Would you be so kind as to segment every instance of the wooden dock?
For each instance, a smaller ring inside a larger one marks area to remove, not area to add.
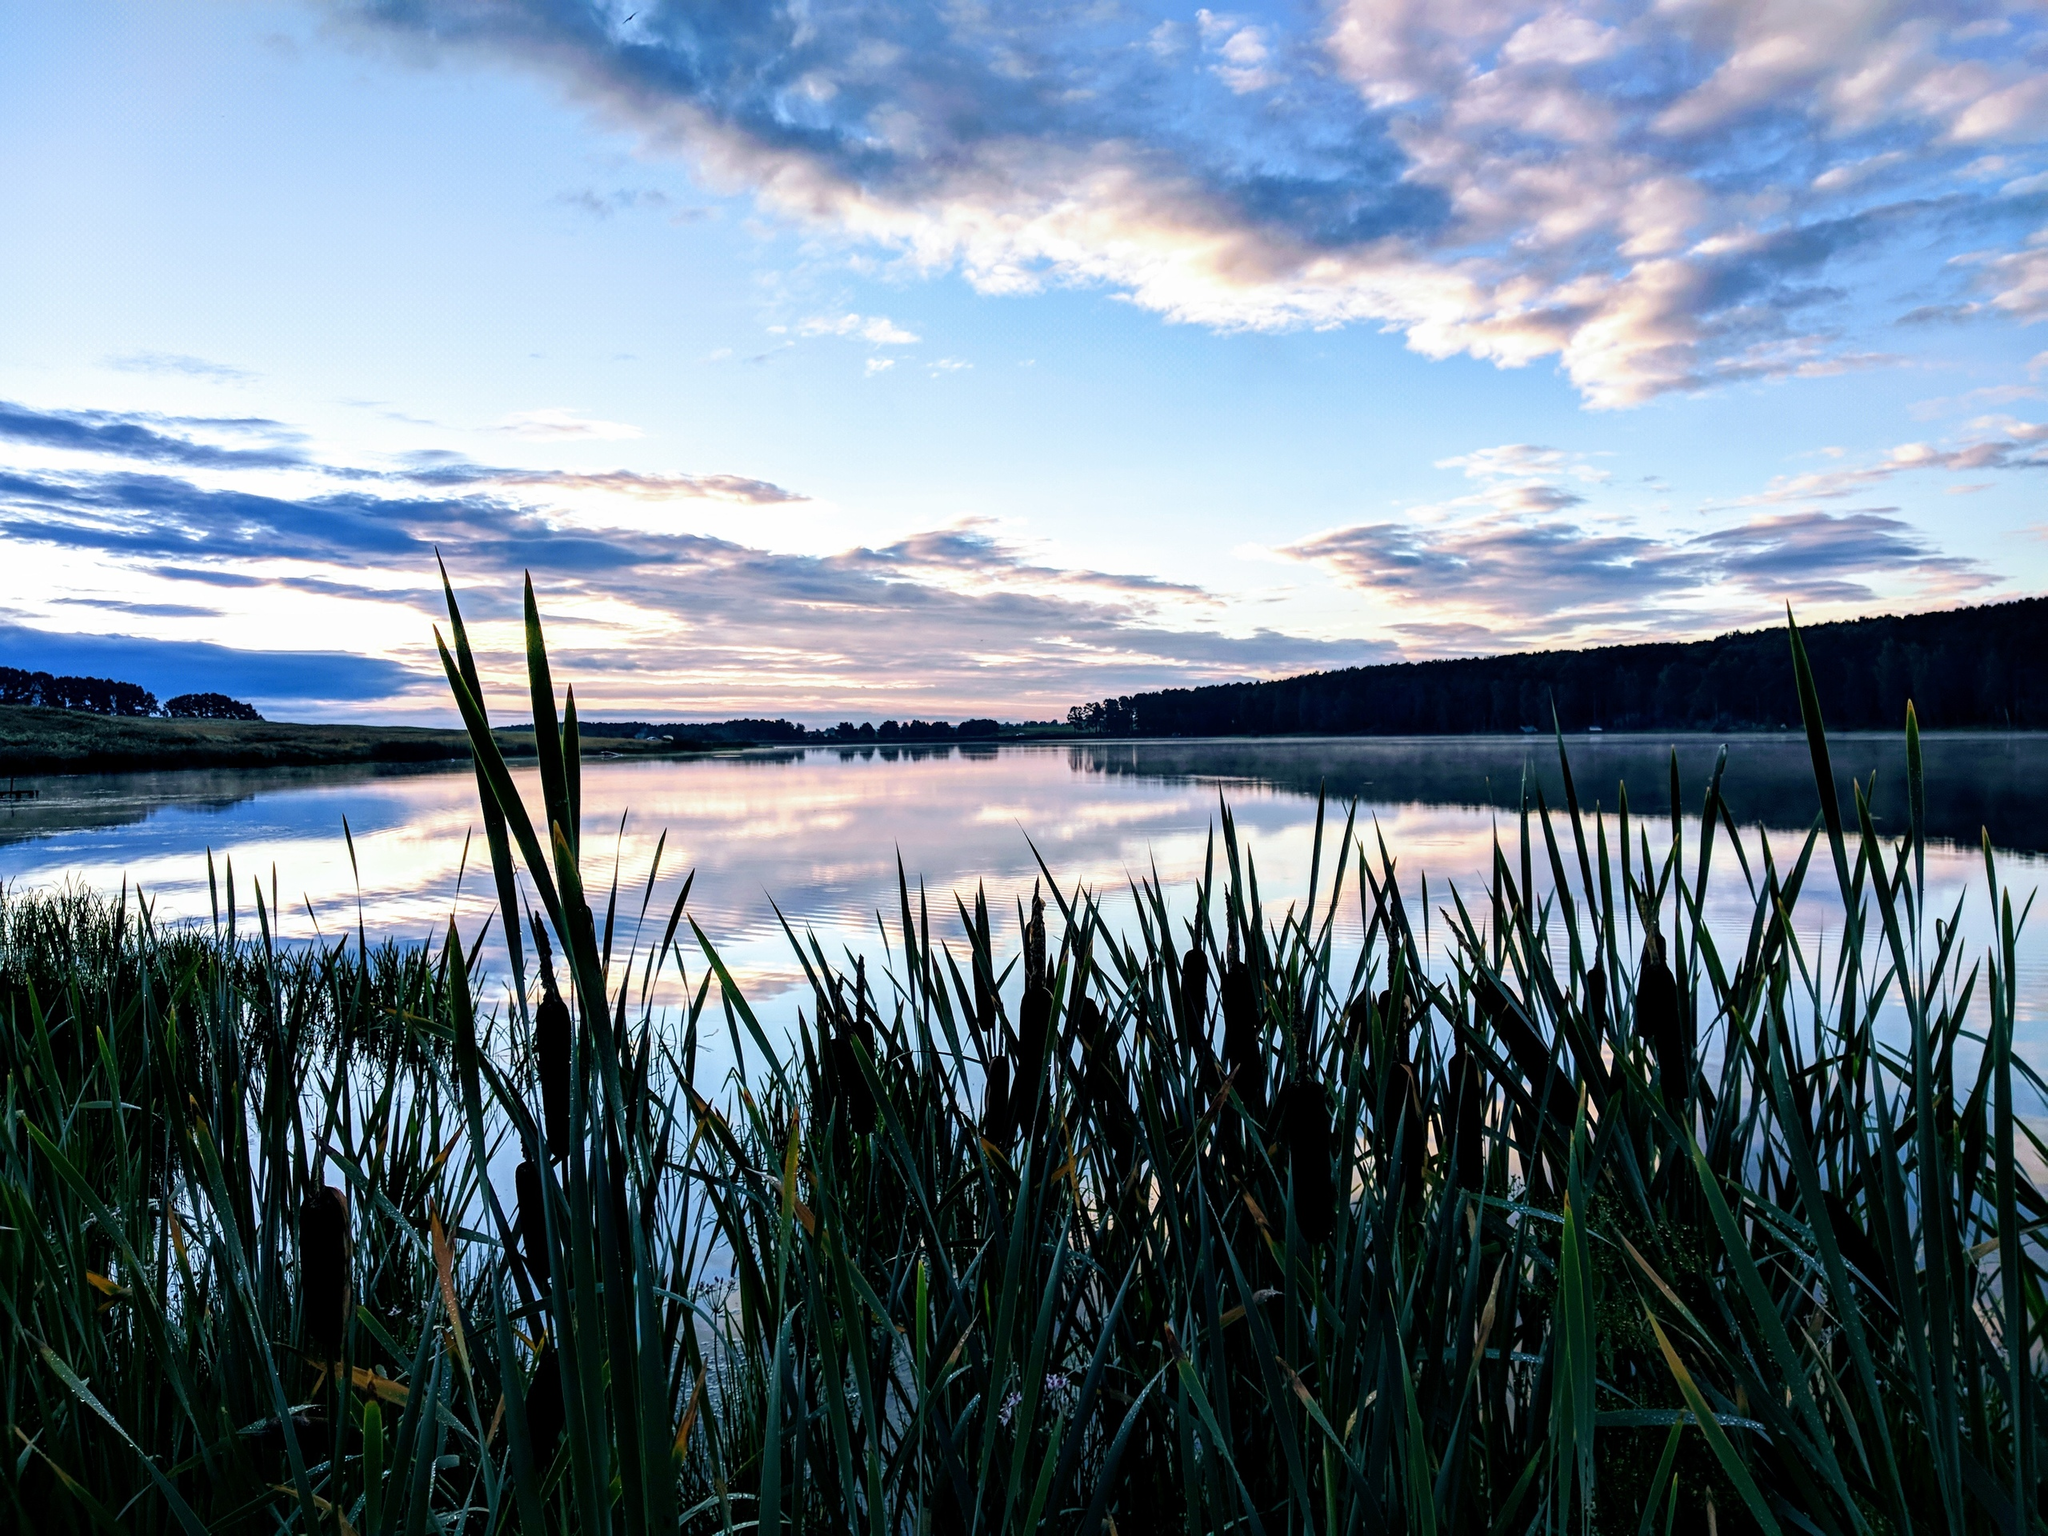
[[[12,803],[36,799],[40,791],[33,787],[18,788],[14,777],[10,776],[7,787],[4,791],[0,791],[0,801]]]

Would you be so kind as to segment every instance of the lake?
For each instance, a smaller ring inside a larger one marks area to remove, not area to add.
[[[959,933],[953,900],[984,884],[1007,948],[1043,860],[1064,887],[1096,891],[1113,916],[1129,913],[1128,884],[1156,871],[1183,912],[1224,801],[1254,853],[1265,901],[1276,913],[1306,888],[1319,788],[1329,793],[1332,844],[1355,798],[1359,828],[1397,858],[1403,892],[1440,913],[1452,889],[1475,895],[1487,882],[1496,830],[1514,866],[1524,782],[1562,816],[1563,788],[1554,740],[1522,737],[1095,742],[923,748],[819,747],[664,761],[586,761],[583,767],[585,879],[601,893],[617,869],[627,933],[640,910],[658,837],[668,835],[646,922],[656,938],[684,872],[696,871],[690,909],[766,1018],[787,1022],[807,996],[776,910],[829,949],[887,958],[878,920],[897,922],[899,856],[914,896],[923,882],[937,936]],[[439,939],[451,912],[469,941],[496,904],[467,765],[442,768],[219,771],[44,778],[41,799],[0,812],[0,881],[18,889],[80,882],[103,889],[142,888],[165,919],[206,919],[211,911],[206,856],[234,869],[243,923],[253,926],[248,881],[277,882],[285,938],[336,937],[362,920],[370,934]],[[1962,897],[1964,932],[1980,954],[1990,937],[1979,829],[1988,827],[2005,879],[2024,897],[2034,889],[2048,845],[2048,737],[1957,734],[1927,739],[1930,883],[1944,912]],[[1566,742],[1581,804],[1603,807],[1611,836],[1622,783],[1637,827],[1660,857],[1669,840],[1671,763],[1676,753],[1689,862],[1718,738],[1573,737]],[[1818,805],[1802,736],[1734,738],[1722,788],[1753,867],[1764,835],[1782,865],[1794,857]],[[1880,833],[1904,830],[1904,750],[1898,738],[1848,735],[1832,742],[1846,808],[1850,775],[1870,786]],[[2037,922],[2023,938],[2019,973],[2021,1049],[2048,1067],[2048,945]],[[1739,946],[1751,902],[1723,832],[1709,899],[1710,921]],[[1802,935],[1831,945],[1840,915],[1824,850],[1798,914]],[[1339,915],[1338,942],[1359,940],[1354,877]],[[1432,959],[1444,958],[1442,918],[1432,917]],[[514,775],[537,804],[537,777],[524,769]]]

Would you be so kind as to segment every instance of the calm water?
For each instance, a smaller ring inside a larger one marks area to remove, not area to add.
[[[775,906],[827,945],[884,958],[876,913],[895,922],[898,864],[929,893],[935,933],[958,934],[953,898],[985,884],[1007,945],[1015,945],[1015,907],[1039,876],[1033,844],[1065,888],[1084,885],[1127,914],[1129,881],[1156,868],[1184,909],[1223,799],[1255,852],[1264,898],[1276,911],[1305,888],[1319,785],[1332,797],[1332,839],[1355,796],[1360,826],[1398,858],[1403,891],[1441,911],[1451,886],[1475,895],[1485,883],[1496,829],[1516,860],[1514,812],[1526,781],[1560,811],[1564,794],[1552,742],[1490,739],[1226,741],[760,752],[681,762],[587,762],[583,771],[587,881],[602,889],[616,862],[629,935],[661,832],[668,836],[647,922],[655,937],[684,872],[697,871],[690,908],[766,1017],[788,1019],[802,998]],[[0,814],[0,880],[18,888],[78,883],[144,888],[162,916],[205,919],[210,910],[205,853],[234,866],[246,923],[249,879],[276,880],[287,938],[352,930],[359,912],[373,935],[439,936],[451,911],[470,939],[495,904],[480,828],[463,873],[465,837],[477,824],[474,777],[465,769],[425,771],[359,769],[201,772],[40,779],[41,800]],[[1988,828],[2009,884],[2031,893],[2048,849],[2048,738],[1971,736],[1929,740],[1930,875],[1942,911],[1963,897],[1965,930],[1980,953],[1989,937],[1979,828]],[[1698,848],[1698,813],[1718,741],[1618,738],[1569,742],[1579,799],[1612,815],[1625,780],[1631,812],[1660,855],[1669,838],[1671,751],[1677,750],[1688,849]],[[1755,863],[1760,835],[1788,862],[1816,811],[1811,768],[1803,738],[1741,738],[1732,743],[1723,789]],[[1903,751],[1896,739],[1850,738],[1836,742],[1836,770],[1871,783],[1880,832],[1903,828]],[[2037,922],[2024,941],[2020,979],[2023,1050],[2048,1065],[2048,945]],[[1743,880],[1722,841],[1709,918],[1738,945],[1751,911]],[[1840,922],[1824,853],[1799,913],[1803,932],[1830,945]],[[1347,895],[1339,932],[1358,942],[1358,907]],[[345,817],[354,837],[355,869],[341,834]],[[519,776],[532,804],[539,796],[532,774]]]

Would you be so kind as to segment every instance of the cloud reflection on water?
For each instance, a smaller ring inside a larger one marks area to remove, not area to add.
[[[1358,794],[1361,832],[1385,840],[1411,903],[1428,877],[1434,958],[1445,956],[1443,912],[1454,885],[1481,918],[1496,831],[1513,869],[1521,862],[1514,815],[1525,765],[1554,809],[1562,803],[1553,746],[1512,741],[1352,741],[1037,745],[975,750],[814,749],[675,762],[588,762],[583,776],[586,879],[602,891],[617,859],[623,932],[630,937],[659,835],[668,839],[647,922],[655,935],[685,871],[697,871],[691,910],[768,1021],[788,1023],[805,999],[776,908],[826,947],[886,959],[877,917],[893,931],[900,918],[896,860],[927,896],[935,935],[958,935],[953,899],[984,883],[1004,943],[1015,943],[1015,907],[1039,877],[1033,845],[1068,891],[1081,885],[1101,896],[1113,922],[1130,918],[1129,882],[1157,870],[1178,918],[1187,911],[1223,798],[1253,852],[1270,916],[1302,897],[1309,870],[1317,785],[1328,782],[1333,841],[1349,794]],[[340,831],[344,815],[354,836],[363,920],[372,934],[437,937],[452,909],[469,940],[495,903],[482,839],[463,845],[476,820],[474,779],[465,771],[349,771],[217,772],[44,780],[45,799],[0,821],[0,878],[13,885],[141,886],[166,918],[206,918],[210,905],[204,852],[234,864],[247,922],[248,881],[276,877],[286,938],[353,929],[359,890]],[[1935,742],[1930,769],[1935,791],[2013,819],[1997,840],[2028,848],[2039,741]],[[1766,822],[1780,868],[1795,858],[1813,802],[1803,742],[1739,741],[1725,788],[1740,822]],[[1580,796],[1612,808],[1616,778],[1627,777],[1638,830],[1660,856],[1669,835],[1667,746],[1621,741],[1572,744]],[[1981,854],[1961,838],[1931,846],[1927,865],[1939,911],[1966,893],[1964,928],[1980,951],[1986,939]],[[1708,918],[1731,946],[1747,931],[1750,902],[1722,832]],[[1840,920],[1823,857],[1798,911],[1803,935],[1830,944]],[[2029,938],[2020,959],[2021,1020],[2048,1016],[2048,949]],[[1839,750],[1844,772],[1878,770],[1881,797],[1896,744],[1849,740]],[[1715,744],[1682,743],[1683,803],[1698,807]],[[1362,930],[1353,868],[1337,915],[1337,945],[1355,951]],[[2008,853],[2008,879],[2029,890],[2033,859]],[[1539,840],[1532,854],[1537,886],[1549,889],[1548,856]],[[1578,884],[1568,827],[1559,825],[1561,853]],[[2048,1033],[2021,1043],[2048,1061]],[[1684,837],[1697,850],[1701,828],[1689,815]],[[537,803],[535,774],[514,775]],[[1757,833],[1744,831],[1753,868]]]

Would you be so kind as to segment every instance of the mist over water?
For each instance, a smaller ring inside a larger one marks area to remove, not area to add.
[[[781,920],[837,957],[849,951],[884,966],[903,919],[898,865],[939,940],[959,934],[956,901],[985,886],[1003,945],[1016,945],[1016,909],[1048,867],[1067,893],[1082,886],[1101,899],[1113,925],[1130,920],[1129,883],[1157,873],[1177,915],[1188,912],[1224,802],[1251,849],[1270,920],[1307,894],[1319,789],[1328,792],[1318,911],[1328,904],[1337,838],[1355,799],[1357,836],[1395,858],[1403,897],[1420,908],[1426,878],[1433,964],[1447,954],[1443,914],[1459,896],[1483,928],[1496,837],[1518,883],[1522,795],[1549,807],[1569,890],[1581,884],[1555,741],[1542,737],[1091,742],[945,748],[805,748],[673,761],[586,761],[583,767],[583,862],[598,912],[617,866],[620,949],[657,940],[685,873],[696,871],[689,907],[766,1022],[787,1026],[809,999]],[[254,930],[251,882],[260,878],[278,930],[289,941],[354,932],[438,941],[452,912],[469,944],[496,906],[471,772],[448,768],[213,771],[41,779],[41,799],[0,814],[0,881],[22,888],[78,883],[147,892],[160,919],[210,921],[232,861],[239,921]],[[2017,905],[2034,889],[2048,843],[2048,737],[1973,735],[1926,739],[1932,908],[1945,918],[1960,898],[1967,950],[1980,955],[1992,937],[1978,829],[1987,828]],[[1732,739],[1722,792],[1742,839],[1740,860],[1718,827],[1706,909],[1723,945],[1739,952],[1753,909],[1743,865],[1760,879],[1763,836],[1782,872],[1793,863],[1818,808],[1803,736]],[[1633,860],[1644,837],[1659,860],[1670,843],[1671,759],[1676,752],[1688,878],[1702,840],[1698,817],[1722,742],[1718,738],[1568,738],[1573,783],[1591,835],[1597,805],[1619,884],[1619,804],[1626,783]],[[1904,833],[1904,745],[1895,737],[1841,736],[1830,743],[1848,818],[1850,777],[1873,789],[1874,824],[1887,837]],[[2020,939],[2018,1048],[2039,1067],[2048,1067],[2048,942],[2037,919]],[[1831,964],[1841,912],[1823,845],[1795,914],[1802,940]],[[1335,944],[1355,952],[1363,930],[1355,862],[1335,910]],[[1555,885],[1539,821],[1533,825],[1529,875],[1540,892]],[[683,957],[693,987],[705,971],[685,925]],[[516,769],[530,805],[539,802],[537,775]],[[648,872],[667,833],[651,894]],[[679,998],[672,968],[663,999]]]

